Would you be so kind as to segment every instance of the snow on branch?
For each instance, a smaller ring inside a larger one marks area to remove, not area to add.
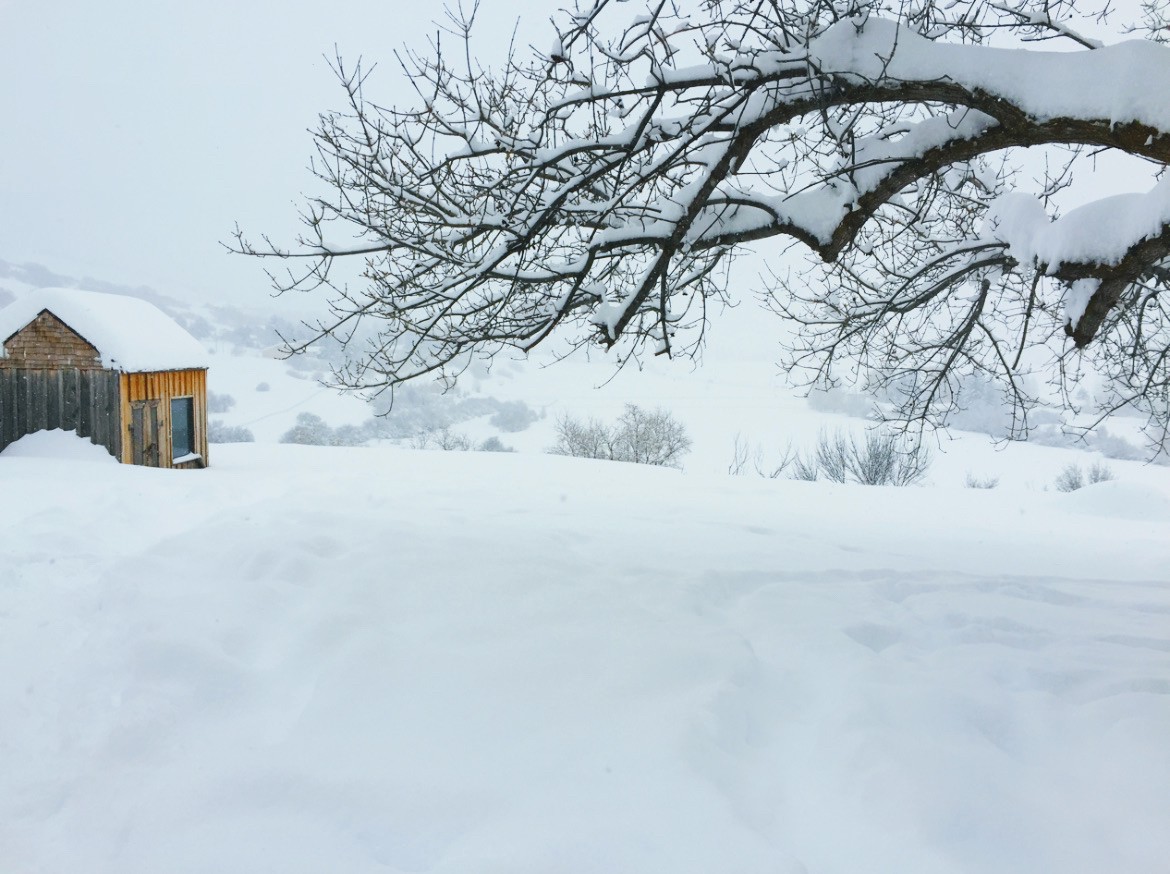
[[[1170,196],[1162,183],[1146,194],[1102,200],[1051,221],[1047,212],[1089,155],[1122,152],[1158,172],[1170,161],[1170,103],[1158,83],[1170,83],[1170,48],[1143,39],[1104,44],[1085,29],[1100,26],[1104,10],[1082,11],[1068,0],[953,5],[924,0],[898,19],[884,18],[877,2],[762,4],[740,0],[651,4],[639,15],[633,4],[596,0],[558,17],[552,49],[489,74],[436,42],[431,52],[402,58],[421,98],[416,109],[386,108],[366,98],[367,75],[336,62],[349,106],[321,117],[315,170],[327,193],[308,202],[300,249],[236,243],[246,253],[295,260],[280,289],[325,286],[333,291],[334,315],[317,326],[319,336],[343,331],[368,343],[341,377],[347,385],[377,388],[429,373],[456,373],[473,356],[535,347],[551,337],[665,354],[692,353],[701,339],[710,303],[724,298],[728,261],[746,244],[773,238],[799,241],[825,264],[823,279],[839,288],[793,296],[777,308],[837,337],[804,351],[823,362],[858,344],[906,359],[981,362],[1011,381],[1025,347],[1066,329],[1078,349],[1128,322],[1140,300],[1146,341],[1165,275]],[[1005,192],[1016,185],[1011,154],[1055,146],[1065,159],[1030,202]],[[360,291],[331,281],[333,261],[364,259]],[[1069,51],[1037,51],[1028,42],[1059,37]],[[1066,297],[1073,307],[1068,318],[1052,316]]]

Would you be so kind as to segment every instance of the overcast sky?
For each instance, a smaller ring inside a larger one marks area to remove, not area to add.
[[[221,245],[237,222],[250,234],[268,233],[278,240],[292,240],[301,193],[312,186],[306,166],[313,147],[308,132],[320,111],[341,107],[343,95],[324,58],[337,46],[345,57],[381,62],[369,92],[383,103],[414,103],[414,96],[392,53],[404,43],[424,50],[444,9],[436,0],[181,0],[0,0],[0,260],[42,263],[56,272],[132,285],[144,284],[178,297],[257,302],[270,290],[259,261],[227,254]],[[549,0],[481,0],[475,50],[478,57],[499,60],[519,19],[521,44],[550,45],[549,13],[559,5]],[[1148,187],[1144,176],[1111,169],[1078,182],[1090,196]]]
[[[57,272],[155,288],[175,296],[256,301],[269,292],[260,263],[225,253],[221,245],[238,220],[245,229],[288,238],[294,233],[298,194],[309,187],[308,161],[312,148],[308,132],[320,111],[341,106],[343,95],[323,58],[337,45],[346,57],[381,61],[373,89],[383,102],[410,101],[411,92],[391,52],[406,43],[424,48],[443,5],[425,0],[336,0],[328,4],[302,0],[0,0],[0,260],[43,263]],[[479,53],[499,52],[521,16],[525,34],[543,44],[550,4],[539,0],[481,0]]]

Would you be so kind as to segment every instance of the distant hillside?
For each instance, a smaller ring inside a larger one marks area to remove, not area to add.
[[[31,289],[49,287],[80,288],[144,299],[157,306],[181,324],[193,335],[208,344],[224,343],[239,349],[260,350],[271,348],[279,343],[279,333],[285,336],[294,335],[299,329],[299,318],[292,308],[276,303],[268,310],[186,300],[165,294],[150,286],[122,284],[88,276],[80,277],[59,273],[41,263],[17,263],[0,259],[0,306],[6,305]]]

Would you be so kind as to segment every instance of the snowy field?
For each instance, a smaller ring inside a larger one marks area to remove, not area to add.
[[[874,488],[740,478],[533,455],[251,445],[215,446],[209,471],[162,471],[119,466],[95,449],[39,434],[0,456],[0,870],[25,873],[334,872],[634,872],[780,874],[1165,873],[1170,852],[1170,497],[1163,470],[1122,466],[1120,478],[1067,494],[1024,488]]]

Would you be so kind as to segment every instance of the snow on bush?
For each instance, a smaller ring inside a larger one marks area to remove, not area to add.
[[[222,420],[210,420],[208,424],[208,442],[215,444],[238,443],[246,443],[255,442],[255,436],[248,428],[241,426],[233,426],[225,424]]]
[[[688,453],[692,444],[684,426],[668,412],[662,409],[647,410],[628,403],[614,425],[608,425],[596,419],[582,421],[567,415],[561,417],[556,424],[557,442],[548,451],[552,454],[594,459],[629,462],[657,466],[680,467],[682,457]]]
[[[480,443],[478,447],[478,451],[511,453],[516,451],[514,447],[508,446],[503,443],[498,436],[491,436]]]
[[[829,387],[822,389],[815,389],[809,392],[807,398],[810,408],[819,412],[836,413],[857,418],[867,419],[873,416],[875,407],[873,399],[841,387]]]
[[[456,391],[444,392],[441,386],[433,384],[407,384],[378,396],[371,401],[376,416],[367,426],[370,435],[385,439],[412,439],[419,434],[433,432],[484,416],[490,416],[489,423],[498,430],[511,433],[523,431],[540,418],[540,414],[522,400],[505,401],[489,396],[468,396]]]
[[[492,399],[496,405],[496,409],[489,420],[490,424],[502,431],[512,433],[523,431],[539,419],[540,415],[523,401],[507,401],[503,402]]]
[[[1088,468],[1087,473],[1077,464],[1071,463],[1064,468],[1058,476],[1055,482],[1055,488],[1061,492],[1070,492],[1078,490],[1085,486],[1115,480],[1115,475],[1109,467],[1099,462],[1095,462]]]
[[[295,425],[280,438],[281,443],[324,446],[335,445],[333,429],[318,415],[307,412],[298,413]]]
[[[236,404],[236,400],[232,395],[219,393],[209,390],[207,393],[207,411],[210,413],[228,413]]]

